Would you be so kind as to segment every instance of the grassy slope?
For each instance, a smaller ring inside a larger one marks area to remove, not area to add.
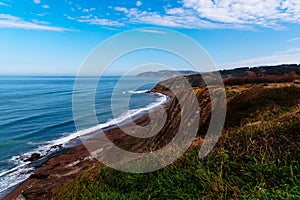
[[[300,87],[272,84],[265,88],[249,86],[227,87],[227,93],[230,97],[228,107],[229,113],[223,135],[214,149],[205,159],[199,161],[198,154],[201,144],[196,142],[184,156],[174,164],[156,172],[145,174],[130,174],[117,171],[101,165],[95,166],[63,189],[59,188],[55,189],[54,196],[58,199],[250,199],[300,199],[300,151],[299,146],[300,136],[299,132],[300,128]]]

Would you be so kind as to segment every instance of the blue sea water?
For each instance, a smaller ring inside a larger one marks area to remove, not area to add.
[[[0,199],[3,192],[27,178],[34,171],[29,162],[24,162],[24,158],[29,157],[34,151],[43,155],[48,153],[54,145],[65,144],[76,136],[77,131],[73,120],[72,105],[72,96],[75,77],[6,77],[0,77]],[[99,124],[103,124],[103,127],[116,121],[120,122],[135,114],[137,114],[141,108],[150,108],[166,101],[166,97],[160,95],[145,93],[157,83],[160,79],[148,79],[133,77],[129,77],[123,78],[122,86],[115,87],[121,77],[102,77],[96,91],[95,101],[95,108]],[[111,98],[114,91],[115,97],[114,102],[118,112],[113,117],[111,107],[112,102]],[[84,97],[95,91],[91,90],[80,91]],[[121,99],[131,96],[129,103],[129,108]],[[87,124],[86,129],[87,133],[95,124]],[[89,84],[89,80],[94,77],[86,77],[86,83]],[[111,120],[117,116],[117,119]]]

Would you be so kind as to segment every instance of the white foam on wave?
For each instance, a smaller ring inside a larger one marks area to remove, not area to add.
[[[132,90],[128,90],[130,91],[122,92],[124,94],[140,94],[148,92],[150,90],[140,90],[136,91]]]
[[[34,153],[39,153],[42,157],[52,152],[58,150],[59,146],[63,146],[69,142],[79,137],[88,135],[98,131],[105,128],[118,124],[126,122],[126,120],[130,120],[133,117],[138,115],[144,112],[153,110],[154,108],[164,104],[168,101],[168,97],[164,95],[159,93],[155,93],[159,98],[154,102],[150,104],[144,108],[130,110],[113,119],[109,120],[105,123],[89,128],[72,133],[58,139],[43,143],[36,149],[30,152],[26,153],[21,156],[13,156],[9,161],[19,165],[12,169],[0,173],[0,194],[9,188],[18,184],[22,182],[27,179],[30,175],[34,173],[34,167],[30,167],[27,165],[31,162],[23,162],[28,158]],[[149,90],[144,90],[142,91],[131,91],[137,93],[135,94],[144,93]]]
[[[150,111],[156,107],[160,106],[160,105],[164,104],[168,101],[168,97],[164,95],[159,93],[154,93],[158,96],[161,96],[155,102],[151,103],[147,106],[145,108],[135,109],[130,110],[125,112],[117,117],[112,119],[107,122],[84,130],[78,131],[76,137],[80,136],[84,136],[100,130],[108,127],[122,123],[128,120],[132,119],[132,117],[136,116],[146,111]]]
[[[0,197],[2,193],[9,188],[10,188],[22,182],[28,178],[34,171],[34,167],[29,167],[25,164],[23,164],[7,171],[0,173],[0,183],[1,181],[0,188]]]

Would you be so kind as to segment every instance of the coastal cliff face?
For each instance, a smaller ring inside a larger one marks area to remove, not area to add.
[[[193,122],[191,120],[195,114],[199,114],[200,118],[198,128],[198,135],[205,134],[206,132],[210,117],[211,111],[211,104],[210,95],[207,87],[204,86],[202,77],[199,75],[192,75],[183,77],[189,82],[188,88],[184,88],[184,84],[182,84],[182,77],[178,77],[172,78],[157,84],[150,92],[156,92],[171,96],[173,98],[169,106],[166,111],[168,116],[167,120],[163,128],[160,133],[156,135],[151,142],[155,144],[159,144],[163,141],[170,141],[174,136],[178,130],[181,123],[186,124],[190,124]],[[172,92],[172,88],[181,91],[179,95],[181,100],[185,104],[190,105],[192,102],[192,96],[195,96],[197,99],[198,108],[197,113],[190,110],[186,112],[191,112],[189,117],[182,119],[182,114],[181,105],[176,95]],[[160,139],[164,138],[163,140]]]
[[[154,136],[146,139],[137,138],[127,135],[118,139],[118,143],[114,143],[124,149],[136,152],[151,152],[160,149],[171,142],[179,130],[180,126],[183,125],[186,130],[194,128],[189,126],[199,125],[194,129],[197,131],[196,136],[203,135],[207,132],[208,125],[210,121],[211,109],[211,103],[209,91],[207,87],[203,86],[203,80],[201,75],[189,75],[191,76],[179,77],[173,77],[157,84],[150,92],[163,94],[171,97],[171,101],[165,106],[165,116],[155,110],[151,114],[151,119],[147,119],[147,123],[143,124],[143,126],[149,125],[150,121],[152,127],[158,127],[161,129]],[[189,105],[197,103],[197,107],[191,108]],[[196,118],[195,116],[200,116],[197,122],[195,122]],[[218,93],[222,92],[221,90],[214,90]],[[197,102],[193,102],[195,99]]]

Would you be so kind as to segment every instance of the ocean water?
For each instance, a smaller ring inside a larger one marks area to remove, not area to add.
[[[14,77],[0,77],[0,197],[10,188],[19,183],[27,178],[34,172],[34,168],[30,162],[23,161],[35,152],[45,155],[52,151],[56,151],[57,145],[70,145],[69,141],[77,136],[77,131],[73,120],[72,105],[72,96],[75,77]],[[150,89],[160,80],[154,79],[131,77],[122,78],[122,85],[115,87],[121,77],[102,77],[97,87],[95,99],[95,109],[100,127],[105,127],[128,119],[167,101],[167,97],[161,95],[144,93]],[[85,129],[81,130],[88,134],[95,131],[95,124],[86,124]],[[113,117],[111,106],[113,92],[114,94],[114,105],[117,109],[117,113]],[[83,97],[96,91],[90,90],[80,91]],[[130,96],[129,106],[123,101]],[[88,84],[93,77],[86,77],[86,84]]]

